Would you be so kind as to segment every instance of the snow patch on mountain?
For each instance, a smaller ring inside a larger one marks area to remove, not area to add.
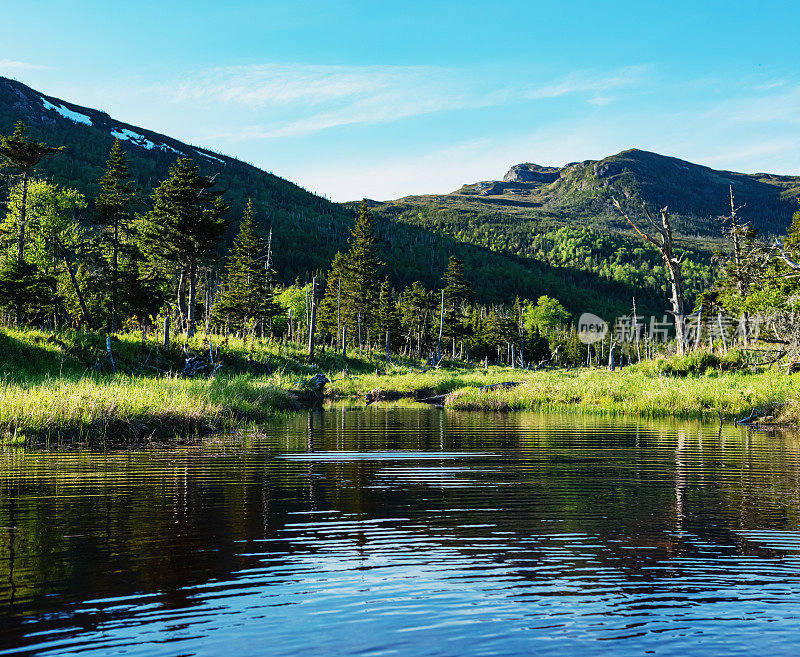
[[[225,166],[226,162],[220,158],[214,156],[202,151],[195,149],[197,153],[207,158],[218,161],[219,162]]]
[[[62,116],[76,123],[80,123],[91,126],[93,121],[87,116],[78,112],[73,111],[62,105],[56,105],[48,101],[44,98],[41,98],[44,108],[49,110],[53,110]]]
[[[148,150],[152,150],[156,148],[166,151],[168,150],[180,154],[181,152],[174,148],[165,144],[156,144],[142,135],[126,128],[115,128],[110,131],[110,134],[114,137],[123,140],[129,141]]]

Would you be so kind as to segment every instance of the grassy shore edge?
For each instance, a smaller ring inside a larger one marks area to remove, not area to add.
[[[425,369],[419,362],[398,360],[388,365],[381,356],[342,359],[340,354],[322,352],[315,363],[308,363],[300,349],[261,341],[226,341],[224,349],[217,347],[226,365],[213,377],[180,378],[173,373],[181,367],[186,353],[178,346],[165,350],[135,336],[118,336],[113,343],[115,373],[109,370],[103,339],[87,334],[50,334],[42,332],[1,330],[0,347],[4,356],[0,370],[0,433],[6,443],[53,439],[96,440],[129,443],[196,437],[213,431],[238,430],[307,408],[318,399],[304,384],[314,373],[323,373],[331,380],[326,389],[328,399],[363,399],[369,393],[375,399],[417,399],[443,394],[443,407],[455,410],[503,411],[564,411],[593,414],[729,421],[747,416],[756,408],[765,422],[796,425],[800,412],[796,391],[797,375],[788,376],[775,368],[754,372],[709,369],[680,376],[665,374],[663,364],[645,363],[612,372],[599,369],[524,371],[503,367],[482,368],[455,362],[442,369]],[[198,337],[190,347],[197,353],[208,352],[209,343]],[[516,387],[488,390],[485,386],[508,381],[520,382]]]

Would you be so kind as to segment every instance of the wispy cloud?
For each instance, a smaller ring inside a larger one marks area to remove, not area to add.
[[[646,78],[647,73],[651,71],[652,67],[648,65],[639,65],[620,68],[610,72],[575,71],[552,83],[532,88],[525,94],[528,98],[537,99],[554,98],[570,94],[589,93],[596,95],[609,90],[635,86],[642,83]]]
[[[53,67],[28,62],[18,61],[7,59],[0,59],[0,70],[11,72],[16,71],[45,70],[50,69]]]
[[[238,103],[253,107],[300,102],[315,104],[323,104],[339,99],[372,95],[412,84],[423,84],[430,80],[448,77],[448,69],[429,66],[350,66],[295,64],[266,64],[260,65],[217,68],[198,73],[175,87],[175,95],[177,100],[207,100]]]
[[[749,123],[772,123],[795,124],[800,123],[800,84],[785,84],[780,84],[781,91],[776,93],[759,93],[753,96],[743,95],[737,98],[729,99],[713,108],[712,113],[725,120]]]
[[[429,66],[342,66],[295,64],[266,64],[264,65],[215,68],[192,75],[176,85],[161,85],[157,90],[158,94],[176,103],[190,102],[236,109],[249,114],[252,120],[238,126],[236,131],[214,131],[203,136],[207,139],[269,139],[306,135],[327,129],[349,125],[384,123],[437,112],[489,107],[570,96],[584,96],[587,103],[608,104],[615,99],[607,92],[637,85],[644,81],[649,66],[635,66],[604,72],[576,71],[557,79],[537,83],[525,80],[523,74],[514,84],[508,83],[507,71],[496,71],[497,75],[478,75],[466,68]]]

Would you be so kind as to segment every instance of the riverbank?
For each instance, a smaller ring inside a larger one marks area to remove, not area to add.
[[[756,408],[767,422],[797,424],[800,413],[796,390],[798,375],[787,376],[776,368],[753,372],[736,370],[729,361],[712,363],[698,371],[678,367],[676,362],[644,363],[612,372],[599,369],[528,371],[454,363],[442,369],[426,369],[420,362],[398,359],[388,365],[383,356],[343,357],[329,350],[320,352],[312,365],[299,347],[268,342],[195,338],[188,344],[188,353],[177,344],[165,349],[155,340],[129,334],[112,337],[110,355],[104,336],[85,333],[0,330],[0,432],[5,442],[23,442],[28,439],[105,440],[126,443],[194,436],[264,422],[281,414],[295,412],[322,400],[307,384],[316,373],[329,378],[325,391],[327,399],[420,399],[434,397],[445,409],[482,411],[559,410],[616,415],[733,420],[748,416]],[[188,356],[195,356],[201,372],[193,377],[181,377]],[[485,387],[511,380],[518,385],[496,389]]]
[[[307,364],[298,349],[256,340],[252,345],[240,340],[208,341],[201,336],[190,341],[187,351],[176,343],[164,349],[155,338],[143,340],[137,335],[120,335],[110,338],[111,353],[104,336],[80,332],[19,331],[0,329],[0,434],[5,442],[22,442],[27,439],[104,439],[122,443],[193,436],[259,422],[306,407],[312,393],[303,384],[329,362]],[[182,376],[187,357],[195,357],[199,372],[190,378]]]
[[[493,368],[461,372],[441,371],[365,377],[335,384],[335,392],[342,397],[371,394],[377,399],[440,397],[439,403],[445,408],[456,410],[502,411],[530,410],[559,411],[650,417],[732,421],[750,416],[754,408],[763,422],[797,425],[800,415],[800,406],[797,399],[798,375],[789,376],[775,368],[756,372],[708,370],[700,374],[672,375],[662,373],[649,362],[610,372],[604,369],[590,368],[525,372],[508,368]],[[502,382],[513,382],[519,385],[489,389],[484,388]]]

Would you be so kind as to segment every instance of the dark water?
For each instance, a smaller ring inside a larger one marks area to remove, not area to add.
[[[129,452],[0,450],[0,654],[197,655],[440,655],[590,654],[773,655],[800,654],[800,442],[791,437],[773,437],[713,426],[638,423],[569,417],[446,413],[433,409],[372,409],[313,413],[270,428],[266,436],[218,440],[199,446]]]

